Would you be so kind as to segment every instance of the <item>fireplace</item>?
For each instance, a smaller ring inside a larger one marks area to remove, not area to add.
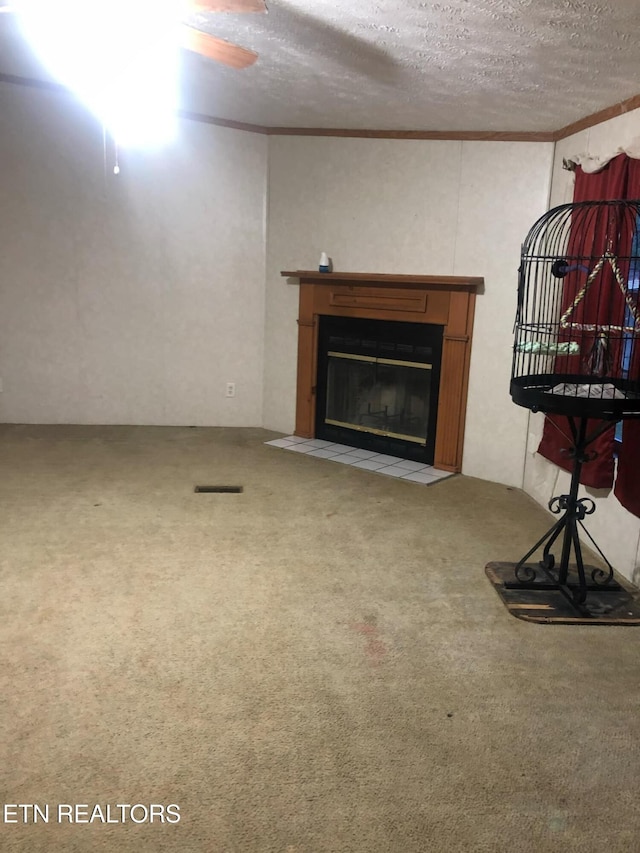
[[[315,435],[319,438],[431,464],[434,460],[437,410],[442,344],[442,326],[335,316],[320,316],[319,321]]]
[[[476,292],[485,283],[481,277],[424,276],[363,273],[326,273],[299,270],[281,272],[293,284],[299,285],[298,350],[295,435],[309,438],[324,437],[346,444],[374,447],[377,452],[429,461],[438,469],[456,472],[461,470],[468,380]],[[355,333],[348,330],[348,320],[379,321],[381,326],[360,326]],[[344,388],[355,390],[359,402],[349,402]],[[361,351],[349,341],[353,338],[370,343]],[[423,392],[428,385],[428,398],[421,403],[413,399]],[[322,337],[337,339],[321,346]],[[413,338],[415,325],[424,328]],[[382,330],[381,339],[370,333]],[[393,328],[393,336],[384,330]]]

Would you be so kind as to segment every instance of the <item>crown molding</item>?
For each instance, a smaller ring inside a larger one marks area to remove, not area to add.
[[[252,124],[223,119],[202,114],[181,110],[177,110],[178,117],[182,119],[224,127],[259,134],[269,134],[269,129],[261,126]]]
[[[266,128],[256,125],[224,119],[183,110],[177,110],[177,116],[182,119],[255,133],[264,134],[268,132]],[[54,81],[48,81],[40,79],[8,74],[0,72],[0,83],[4,83],[67,95],[72,95],[71,91],[64,85]]]
[[[640,93],[616,104],[585,117],[555,132],[554,137],[554,141],[560,140],[586,129],[636,109],[640,107]]]
[[[43,90],[69,94],[69,90],[61,84],[53,81],[48,81],[0,72],[0,83],[4,83]]]
[[[340,137],[412,140],[451,140],[484,141],[521,141],[552,142],[555,138],[553,132],[482,131],[436,131],[402,130],[346,129],[307,128],[268,127],[264,129],[268,135]]]
[[[608,120],[640,108],[640,93],[623,101],[585,117],[556,131],[527,132],[509,131],[442,131],[306,128],[270,127],[235,121],[183,110],[176,113],[182,119],[264,135],[281,136],[301,136],[411,140],[510,141],[541,142],[555,142]],[[0,72],[0,83],[4,83],[58,93],[70,94],[69,89],[59,83]]]

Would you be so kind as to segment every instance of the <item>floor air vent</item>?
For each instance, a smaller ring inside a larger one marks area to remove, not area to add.
[[[232,493],[237,494],[243,492],[243,486],[225,485],[199,485],[194,488],[194,493]]]

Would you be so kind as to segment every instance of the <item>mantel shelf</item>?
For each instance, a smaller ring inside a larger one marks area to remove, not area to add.
[[[297,270],[293,271],[282,271],[281,276],[299,279],[302,283],[323,284],[335,284],[340,282],[353,286],[362,286],[382,284],[388,287],[395,287],[410,288],[415,287],[454,290],[476,290],[484,286],[484,277],[412,275],[347,272],[340,272],[322,273],[316,270]]]

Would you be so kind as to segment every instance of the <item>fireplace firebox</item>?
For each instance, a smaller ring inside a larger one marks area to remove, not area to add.
[[[432,464],[434,459],[437,410],[443,330],[443,326],[335,316],[321,316],[319,320],[316,421],[316,437]]]

